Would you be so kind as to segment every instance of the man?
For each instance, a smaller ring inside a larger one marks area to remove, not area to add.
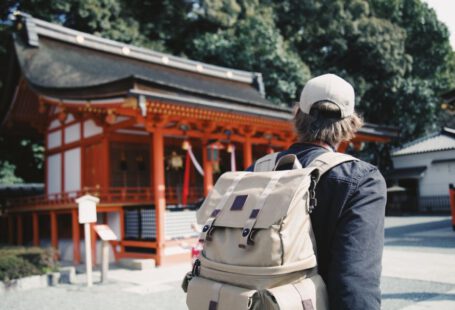
[[[384,179],[376,167],[362,161],[352,161],[338,165],[321,177],[316,189],[317,206],[311,214],[311,218],[317,246],[318,269],[327,286],[331,309],[348,309],[353,310],[380,309],[381,301],[380,282],[384,229],[384,218],[386,199],[386,187]],[[303,89],[298,108],[295,113],[294,122],[299,141],[287,150],[280,153],[278,157],[288,154],[296,154],[303,167],[307,166],[313,159],[325,152],[334,152],[341,142],[350,140],[362,125],[362,121],[354,111],[355,97],[353,87],[343,79],[333,74],[326,74],[311,79]]]

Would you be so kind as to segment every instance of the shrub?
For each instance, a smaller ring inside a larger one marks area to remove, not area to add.
[[[20,257],[16,256],[5,256],[0,258],[0,280],[5,282],[27,276],[36,275],[42,274],[42,272],[35,266],[26,260]]]
[[[15,279],[28,276],[43,274],[58,269],[58,264],[56,260],[57,253],[53,248],[44,249],[36,247],[0,247],[0,281],[4,281],[6,282]]]

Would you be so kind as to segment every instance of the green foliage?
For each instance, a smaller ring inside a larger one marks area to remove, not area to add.
[[[5,184],[10,184],[26,182],[26,183],[35,182],[43,182],[44,158],[44,148],[41,139],[21,139],[16,136],[0,136],[0,183]]]
[[[56,255],[56,251],[50,248],[49,249],[45,249],[34,247],[0,247],[0,281],[8,282],[8,281],[33,275],[38,275],[57,270],[58,266],[57,262],[55,259]]]
[[[0,184],[10,185],[11,184],[23,183],[23,180],[15,175],[15,171],[16,169],[15,165],[10,164],[8,161],[4,161],[6,162],[0,162]]]
[[[234,27],[219,30],[213,33],[205,33],[194,40],[188,51],[188,55],[192,58],[219,64],[224,66],[237,68],[257,72],[262,72],[267,93],[270,99],[277,102],[292,102],[296,97],[298,92],[310,75],[308,67],[283,39],[279,32],[275,27],[270,10],[263,10],[260,14],[251,16],[236,23]]]

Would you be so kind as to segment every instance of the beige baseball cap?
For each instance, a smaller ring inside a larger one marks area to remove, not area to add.
[[[354,89],[350,83],[335,74],[325,74],[320,76],[310,79],[306,84],[301,93],[299,105],[302,112],[309,114],[312,107],[316,102],[327,101],[336,104],[340,109],[342,118],[352,115],[354,113],[355,97]]]

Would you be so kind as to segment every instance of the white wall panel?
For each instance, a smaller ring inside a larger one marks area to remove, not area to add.
[[[85,138],[97,135],[102,133],[102,127],[97,126],[93,120],[89,120],[84,122],[84,134],[83,132],[84,138]]]
[[[65,122],[67,124],[75,120],[74,116],[71,114],[69,114]]]
[[[61,124],[59,120],[57,119],[56,119],[52,121],[49,127],[49,129],[53,129],[59,127]]]
[[[75,191],[79,191],[81,188],[81,152],[80,148],[77,148],[66,151],[64,154],[64,181],[64,185],[65,192]]]
[[[58,130],[48,134],[48,140],[47,149],[50,149],[55,148],[61,146],[62,134],[61,130]]]
[[[74,124],[65,128],[65,133],[64,137],[65,143],[66,144],[80,140],[80,123],[75,123],[77,124]]]
[[[47,168],[47,192],[48,194],[59,193],[61,192],[62,185],[61,174],[61,154],[59,153],[60,154],[55,154],[48,157]]]

